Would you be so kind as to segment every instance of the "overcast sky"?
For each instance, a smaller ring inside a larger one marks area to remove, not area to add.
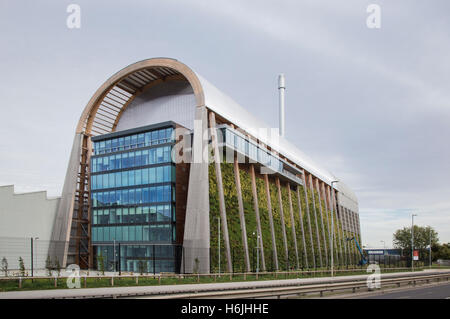
[[[416,224],[430,225],[436,229],[442,242],[450,242],[450,34],[450,1],[398,0],[394,1],[338,0],[252,1],[248,0],[198,1],[193,0],[111,1],[48,1],[0,0],[0,108],[0,185],[14,184],[17,192],[47,190],[50,196],[60,195],[76,125],[84,107],[97,88],[111,75],[131,63],[151,57],[173,57],[186,64],[271,126],[278,127],[277,92],[277,74],[284,72],[287,80],[286,115],[286,137],[310,157],[331,171],[353,189],[359,200],[363,244],[380,248],[382,239],[390,247],[395,229],[410,225],[412,212],[417,213]],[[370,29],[366,26],[367,6],[373,2],[381,6],[381,29]],[[81,29],[68,29],[66,8],[71,2],[81,6]]]

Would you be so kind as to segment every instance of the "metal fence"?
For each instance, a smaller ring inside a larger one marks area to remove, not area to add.
[[[62,263],[61,257],[65,246],[65,242],[42,240],[36,237],[31,238],[0,237],[0,259],[1,275],[5,275],[6,267],[11,274],[19,274],[19,272],[27,276],[41,274],[47,268],[51,268],[56,269],[61,267]]]
[[[106,272],[112,271],[142,273],[208,273],[221,273],[228,272],[224,248],[219,251],[217,247],[190,249],[188,255],[182,245],[117,242],[116,243],[94,246],[94,270]],[[5,260],[10,275],[18,275],[22,272],[25,276],[38,275],[45,275],[49,269],[57,270],[62,264],[60,251],[64,250],[65,242],[55,242],[33,238],[22,238],[0,237],[0,265],[3,269]],[[253,249],[249,251],[250,272],[255,272],[327,270],[331,268],[331,262],[330,258],[322,260],[322,265],[318,259],[314,264],[309,255],[307,265],[305,255],[299,251],[298,258],[298,265],[296,255],[287,256],[284,260],[278,259],[279,266],[276,270],[273,253],[265,253],[265,270],[262,262],[261,251]],[[385,268],[398,268],[411,267],[411,256],[389,255],[377,255],[373,254],[365,256],[369,264],[377,264]],[[360,268],[364,267],[359,254],[339,254],[337,259],[334,259],[333,268],[342,270]],[[248,272],[246,267],[242,248],[231,247],[231,264],[233,273],[243,273]],[[419,253],[419,260],[414,262],[414,267],[423,267],[430,266],[428,251],[424,250]],[[186,267],[185,257],[190,254],[194,262],[194,267]],[[0,271],[0,275],[4,276],[4,271]],[[99,251],[96,247],[101,247]],[[23,266],[21,271],[21,261]]]

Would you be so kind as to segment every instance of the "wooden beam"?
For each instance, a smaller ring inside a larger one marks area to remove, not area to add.
[[[308,225],[310,237],[310,242],[312,254],[313,268],[316,268],[316,260],[315,255],[314,242],[312,232],[311,220],[310,213],[309,204],[306,181],[305,172],[303,171],[302,177],[303,181],[303,185],[305,200],[307,216]]]
[[[289,252],[287,240],[286,229],[285,225],[284,212],[282,198],[280,182],[278,175],[276,178],[276,183],[278,194],[278,198],[280,213],[282,230],[283,242],[285,251],[286,265],[288,271],[289,269]]]
[[[215,166],[216,180],[218,189],[219,201],[219,206],[221,221],[222,235],[223,233],[227,263],[227,270],[230,274],[233,271],[232,266],[231,256],[231,252],[229,240],[229,236],[227,223],[227,219],[223,187],[221,168],[220,161],[220,157],[217,138],[216,125],[215,116],[214,112],[209,111],[209,116],[211,137],[211,141],[213,149]]]
[[[259,247],[261,258],[261,262],[262,270],[266,272],[266,268],[264,254],[264,248],[261,227],[260,214],[259,212],[258,197],[256,185],[256,179],[255,175],[254,166],[253,164],[250,164],[250,170],[252,186],[252,190],[254,206],[256,222],[257,226],[257,241],[259,241]]]
[[[241,226],[241,230],[242,240],[244,252],[244,259],[246,271],[251,272],[250,265],[247,236],[245,218],[244,213],[244,209],[242,197],[242,192],[240,178],[239,165],[236,156],[234,159],[234,168],[235,180],[237,195],[239,211],[240,222]]]
[[[269,222],[270,226],[272,243],[273,255],[275,266],[275,270],[278,271],[279,269],[278,262],[277,249],[275,237],[275,233],[273,220],[272,209],[270,194],[269,184],[268,175],[264,174],[265,185],[266,191],[268,210],[269,218]]]
[[[301,196],[300,192],[299,185],[297,185],[297,198],[299,211],[298,212],[300,219],[300,223],[302,235],[302,239],[304,255],[304,262],[306,266],[306,268],[309,268],[308,258],[307,251],[305,236],[303,220],[302,211],[301,200]]]
[[[319,182],[317,178],[316,179],[316,190],[318,194],[319,207],[319,211],[320,215],[322,232],[323,244],[325,255],[325,264],[327,268],[328,266],[328,247],[326,238],[324,222],[324,218],[322,206],[321,194],[319,186]]]
[[[295,223],[293,208],[291,192],[290,185],[289,181],[288,183],[287,181],[286,185],[288,192],[288,196],[290,212],[291,226],[292,230],[292,234],[294,242],[294,247],[296,258],[296,269],[300,269],[299,261],[298,248],[297,241],[297,237]]]
[[[321,246],[319,231],[317,215],[315,199],[314,189],[312,181],[312,176],[313,175],[309,174],[309,184],[312,195],[312,199],[314,216],[316,229],[316,236],[318,248],[319,257],[319,261],[320,267],[323,267],[322,257]]]

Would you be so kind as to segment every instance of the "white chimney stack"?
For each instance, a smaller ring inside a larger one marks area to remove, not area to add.
[[[279,135],[283,137],[284,137],[285,133],[285,79],[284,74],[280,74],[278,78],[279,99]]]

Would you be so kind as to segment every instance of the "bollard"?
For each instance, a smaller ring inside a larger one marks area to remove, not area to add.
[[[57,278],[55,275],[54,280],[54,286],[56,289],[57,285]]]
[[[201,275],[197,274],[197,281],[199,284],[200,280],[200,276]]]
[[[112,275],[111,280],[111,286],[114,286],[114,278]]]
[[[244,281],[246,281],[246,273],[244,273]]]
[[[136,280],[134,281],[136,281],[136,285],[140,284],[139,283],[139,279],[138,278],[140,277],[136,276]]]
[[[84,288],[87,288],[87,276],[85,276],[84,279]]]
[[[22,277],[19,277],[19,289],[23,288],[22,287]]]
[[[161,282],[161,274],[158,278],[158,283],[160,286]]]

